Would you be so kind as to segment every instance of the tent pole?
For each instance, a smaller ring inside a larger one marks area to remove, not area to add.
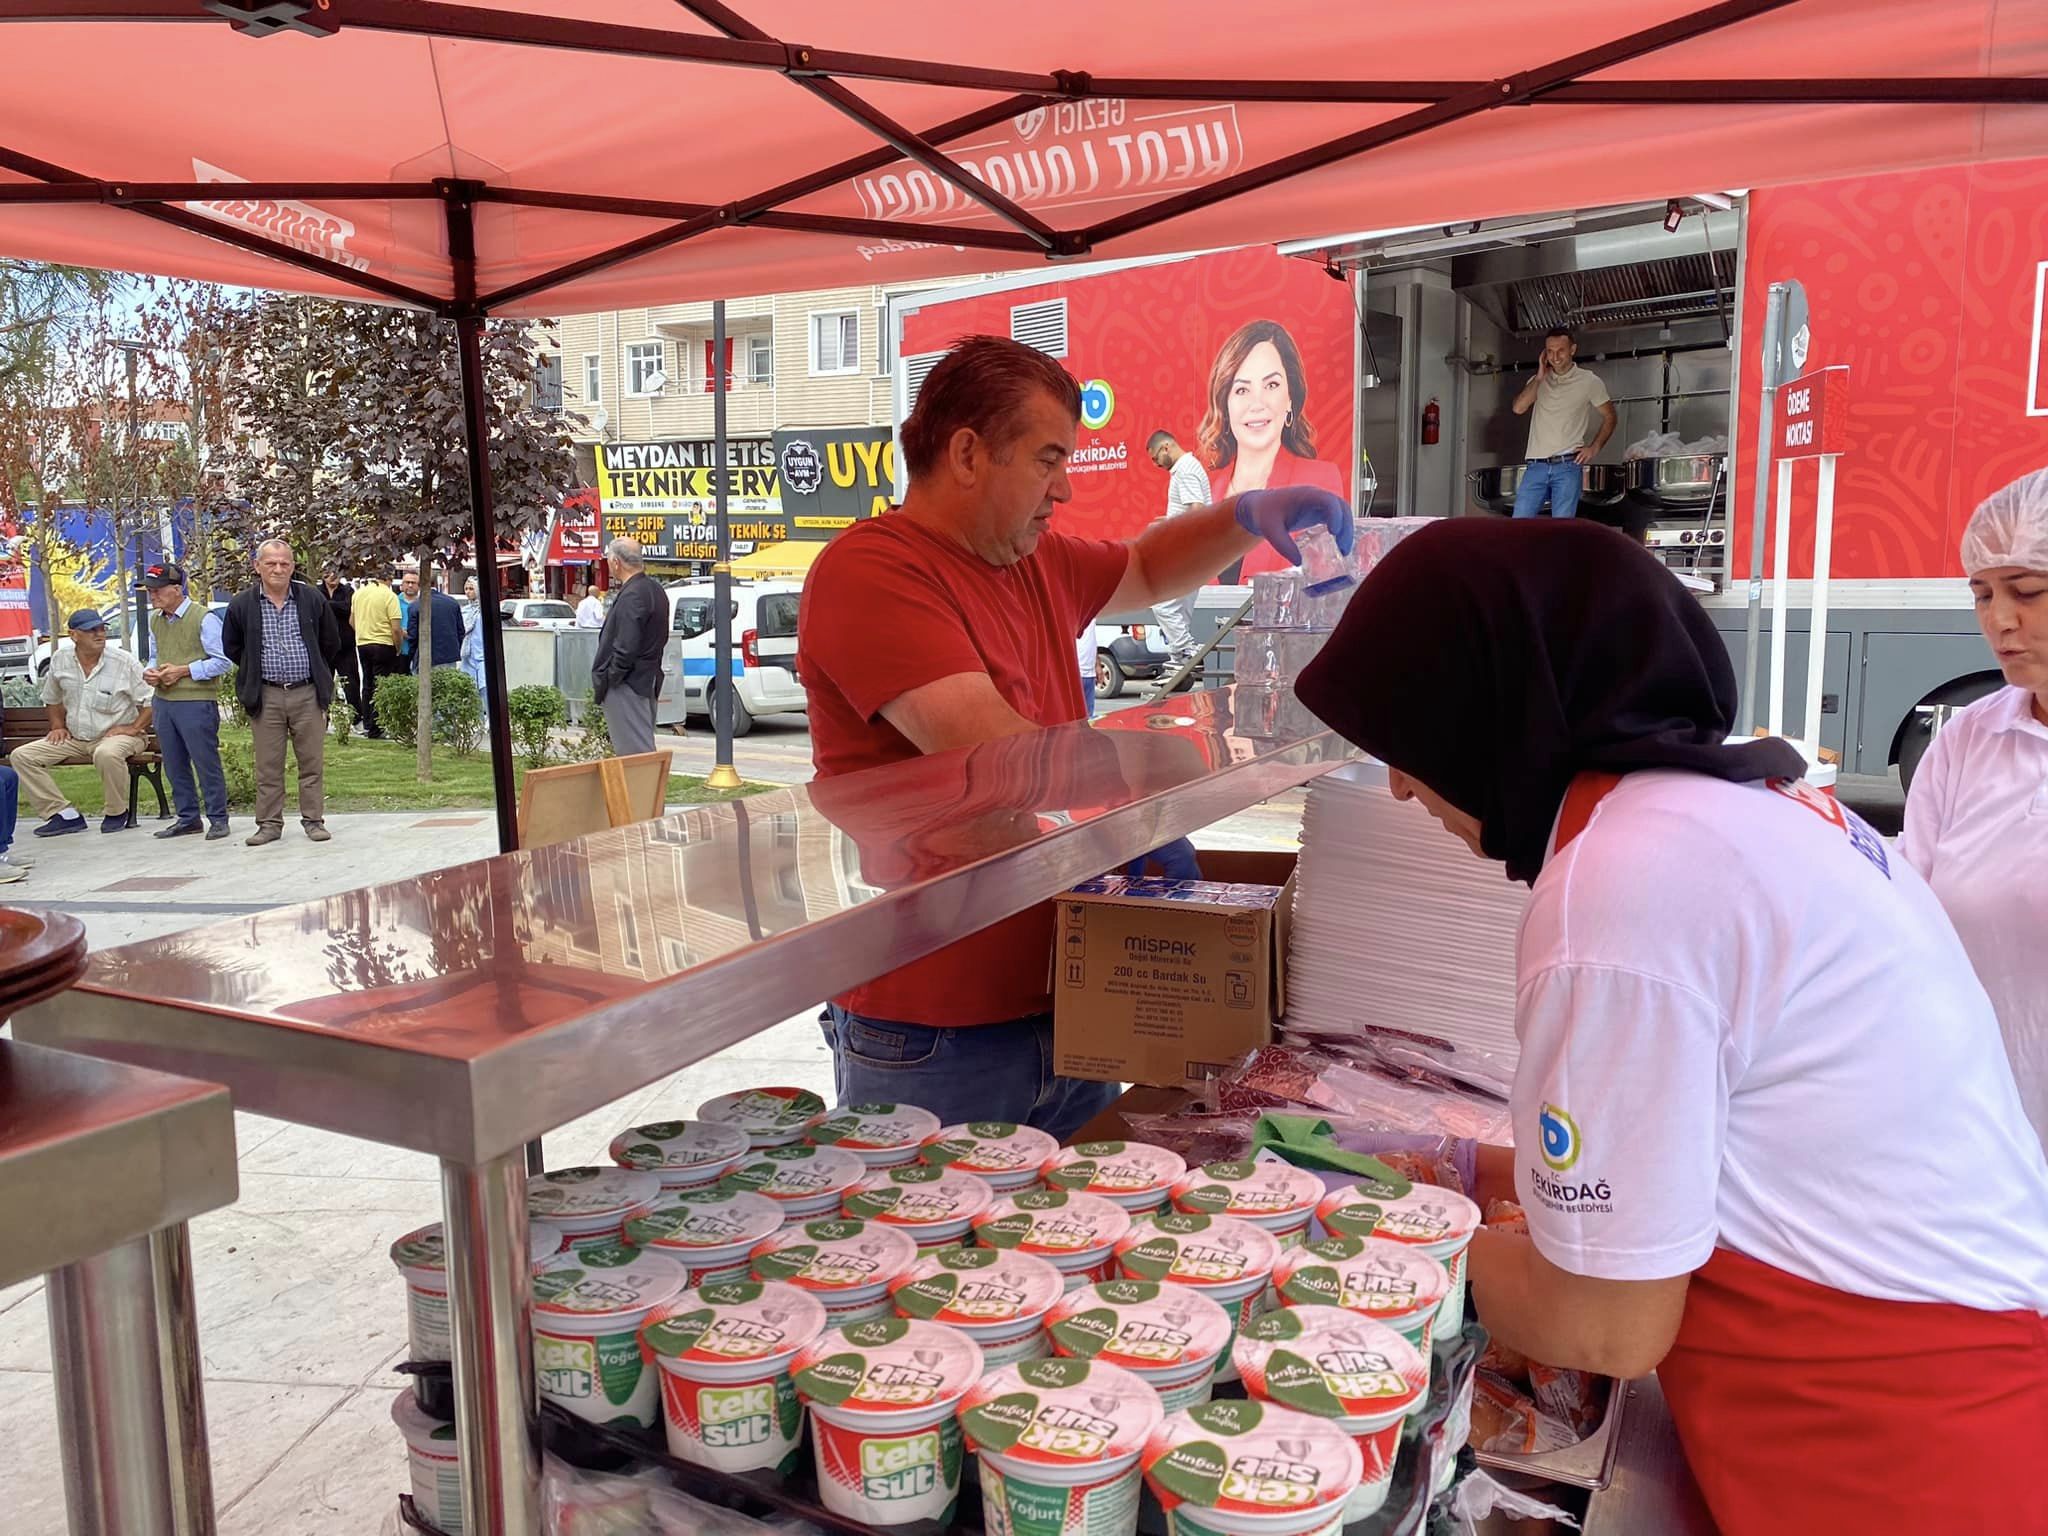
[[[706,781],[707,787],[722,790],[738,789],[742,782],[733,764],[733,731],[736,684],[732,676],[732,589],[728,501],[727,372],[724,359],[727,341],[725,300],[717,299],[712,304],[713,333],[711,362],[714,426],[714,500],[716,561],[714,567],[714,678],[708,700],[715,733],[715,764]]]
[[[517,801],[502,632],[498,619],[501,597],[496,556],[496,529],[490,473],[486,383],[482,357],[483,314],[465,308],[456,318],[464,407],[464,430],[484,654],[487,725],[499,846],[502,853],[518,849]],[[457,301],[466,304],[474,299],[476,283],[473,201],[466,188],[452,187],[446,206]]]

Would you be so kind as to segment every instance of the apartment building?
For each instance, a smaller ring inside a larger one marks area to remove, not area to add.
[[[765,437],[779,427],[875,426],[893,421],[894,363],[885,308],[889,294],[911,288],[868,285],[730,300],[726,305],[729,361],[728,433],[731,438]],[[580,484],[595,483],[595,444],[709,439],[713,431],[712,305],[698,302],[565,317],[556,330],[562,357],[562,403],[572,419]]]

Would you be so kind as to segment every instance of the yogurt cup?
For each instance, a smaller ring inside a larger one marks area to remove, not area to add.
[[[410,1359],[416,1362],[451,1360],[452,1346],[443,1228],[437,1222],[402,1236],[393,1243],[389,1254],[406,1281]],[[529,1221],[530,1257],[535,1264],[561,1250],[565,1240],[560,1229],[544,1221]]]
[[[783,1229],[757,1245],[749,1261],[754,1280],[786,1282],[815,1296],[825,1308],[828,1328],[892,1316],[889,1285],[909,1270],[916,1261],[915,1243],[902,1232],[879,1224],[845,1219],[825,1219]]]
[[[621,1167],[655,1174],[664,1190],[685,1190],[710,1186],[739,1163],[751,1147],[746,1133],[736,1126],[703,1121],[680,1120],[651,1123],[624,1131],[610,1143],[609,1156]]]
[[[1210,1395],[1218,1361],[1230,1342],[1231,1323],[1223,1308],[1197,1289],[1135,1280],[1111,1280],[1070,1292],[1048,1315],[1047,1329],[1055,1354],[1070,1358],[1100,1360],[1131,1370],[1155,1389],[1168,1413],[1206,1401]]]
[[[827,1147],[788,1145],[760,1150],[752,1153],[720,1181],[720,1190],[754,1192],[776,1202],[783,1209],[786,1221],[796,1223],[837,1214],[844,1194],[866,1175],[866,1165],[854,1154]]]
[[[894,1317],[854,1324],[828,1332],[799,1353],[791,1367],[796,1390],[812,1411],[818,1485],[824,1506],[835,1515],[876,1527],[923,1520],[950,1523],[959,1488],[963,1447],[955,1408],[984,1372],[979,1346],[957,1331],[932,1322]]]
[[[1138,1220],[1114,1250],[1117,1269],[1124,1277],[1196,1287],[1223,1306],[1231,1321],[1233,1338],[1266,1307],[1273,1274],[1281,1255],[1277,1238],[1260,1226],[1234,1217],[1196,1215],[1169,1211]],[[1217,1380],[1235,1380],[1238,1374],[1230,1348],[1227,1344],[1217,1370]]]
[[[918,1106],[887,1103],[862,1103],[840,1107],[809,1130],[807,1140],[816,1145],[829,1145],[857,1154],[869,1168],[887,1168],[917,1161],[921,1144],[941,1131],[939,1118]]]
[[[1049,1135],[1034,1128],[1009,1122],[983,1121],[947,1126],[924,1143],[918,1154],[923,1162],[952,1167],[985,1179],[999,1196],[1034,1188],[1045,1165],[1058,1152],[1058,1143]]]
[[[1362,1478],[1345,1507],[1346,1524],[1376,1514],[1386,1503],[1406,1419],[1421,1410],[1427,1399],[1429,1360],[1388,1326],[1338,1307],[1313,1305],[1261,1315],[1241,1336],[1234,1347],[1240,1374],[1253,1398],[1277,1403],[1334,1423],[1357,1440],[1363,1463]]]
[[[1046,1260],[1027,1254],[988,1248],[955,1247],[921,1255],[911,1270],[891,1284],[891,1301],[897,1315],[936,1322],[957,1329],[982,1347],[985,1367],[991,1369],[1045,1356],[1051,1350],[1044,1328],[1047,1315],[1065,1293],[1064,1276]]]
[[[1133,1219],[1121,1206],[1100,1197],[1057,1190],[1032,1190],[999,1198],[973,1222],[977,1241],[990,1247],[1027,1253],[1046,1259],[1063,1273],[1069,1290],[1110,1277],[1115,1245],[1128,1233]]]
[[[755,1193],[714,1189],[667,1192],[651,1211],[626,1223],[626,1242],[676,1260],[686,1266],[689,1286],[750,1278],[749,1259],[754,1246],[783,1227],[786,1213],[775,1201]]]
[[[911,1237],[921,1252],[954,1247],[967,1239],[972,1220],[988,1209],[996,1197],[986,1181],[974,1175],[931,1164],[915,1163],[874,1170],[842,1198],[842,1213],[851,1218],[875,1221],[899,1229]]]
[[[1188,1170],[1184,1159],[1170,1150],[1139,1142],[1100,1141],[1077,1144],[1062,1150],[1045,1167],[1042,1177],[1047,1187],[1085,1193],[1111,1200],[1136,1215],[1149,1214],[1166,1204],[1174,1186]]]
[[[698,1107],[697,1119],[743,1130],[754,1149],[786,1145],[801,1139],[825,1114],[826,1104],[817,1094],[795,1087],[766,1087],[739,1091],[713,1098]]]
[[[419,1406],[410,1389],[395,1393],[391,1415],[407,1447],[412,1498],[420,1513],[448,1536],[464,1536],[465,1528],[456,1426],[430,1418]]]
[[[1175,1209],[1190,1214],[1226,1215],[1253,1222],[1272,1233],[1285,1249],[1306,1241],[1307,1229],[1326,1190],[1318,1176],[1276,1159],[1214,1162],[1188,1171],[1175,1185],[1171,1197]]]
[[[1366,1315],[1391,1327],[1417,1349],[1427,1354],[1431,1347],[1434,1320],[1451,1287],[1445,1266],[1415,1247],[1379,1237],[1331,1237],[1283,1255],[1274,1279],[1285,1305],[1334,1305]]]
[[[1169,1415],[1149,1442],[1142,1459],[1143,1474],[1166,1513],[1169,1536],[1335,1536],[1345,1522],[1345,1508],[1362,1476],[1362,1459],[1356,1442],[1332,1423],[1282,1406],[1254,1401],[1214,1401]]]
[[[528,1178],[528,1218],[545,1220],[565,1234],[571,1250],[620,1244],[625,1223],[651,1209],[662,1189],[656,1175],[615,1167],[587,1166],[561,1169]]]
[[[825,1307],[811,1295],[785,1283],[719,1282],[686,1291],[663,1317],[643,1325],[639,1337],[659,1370],[667,1443],[671,1453],[681,1460],[731,1473],[772,1467],[785,1477],[793,1474],[802,1436],[802,1411],[788,1374],[791,1360],[826,1330]]]
[[[662,1255],[616,1244],[554,1255],[537,1266],[533,1284],[533,1327],[536,1376],[541,1396],[590,1421],[610,1426],[652,1428],[659,1400],[655,1372],[640,1350],[639,1330],[649,1317],[686,1289],[684,1266]]]
[[[1329,1236],[1371,1236],[1409,1244],[1445,1265],[1452,1287],[1438,1315],[1436,1331],[1447,1334],[1462,1329],[1465,1310],[1467,1248],[1481,1222],[1480,1207],[1459,1192],[1429,1184],[1408,1184],[1407,1190],[1396,1192],[1374,1179],[1331,1193],[1318,1208],[1317,1218]]]
[[[966,1442],[979,1456],[985,1531],[1042,1533],[1046,1536],[1134,1536],[1141,1488],[1139,1457],[1165,1417],[1156,1392],[1138,1376],[1107,1362],[1060,1358],[1004,1366],[987,1373],[962,1402],[959,1416]]]

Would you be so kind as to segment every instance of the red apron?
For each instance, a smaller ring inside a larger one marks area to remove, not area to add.
[[[1881,1301],[1825,1287],[1727,1249],[1719,1249],[1691,1279],[1678,1338],[1657,1371],[1691,1469],[1724,1536],[2048,1536],[2048,1320],[2033,1312],[1988,1312],[1946,1303]],[[1561,848],[1585,828],[1598,802],[1620,781],[1613,775],[1583,774],[1574,782],[1561,811],[1556,844]]]

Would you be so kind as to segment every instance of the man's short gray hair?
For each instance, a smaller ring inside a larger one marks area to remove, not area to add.
[[[255,558],[260,559],[265,551],[272,548],[281,548],[296,561],[295,554],[288,540],[281,537],[273,537],[260,542],[255,552]]]
[[[637,540],[627,537],[619,537],[612,540],[608,546],[608,555],[627,568],[637,570],[645,568],[645,560],[641,544]]]

